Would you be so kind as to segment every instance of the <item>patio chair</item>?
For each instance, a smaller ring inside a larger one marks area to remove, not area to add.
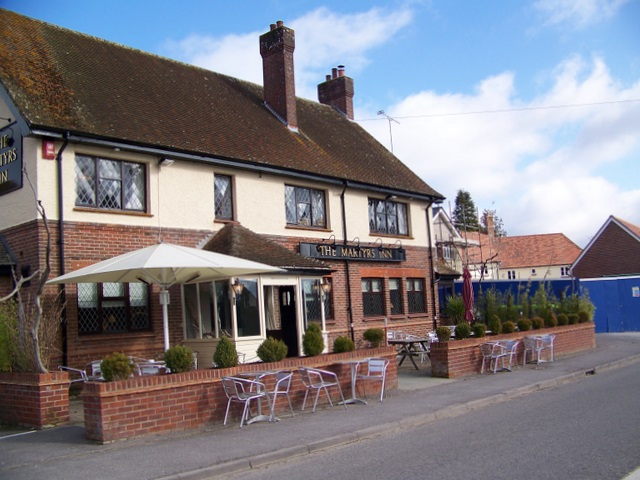
[[[523,362],[524,366],[527,362],[527,357],[529,353],[533,359],[535,359],[537,364],[541,364],[541,354],[544,347],[541,341],[539,336],[526,336],[523,340],[524,347]]]
[[[289,393],[293,375],[291,371],[282,370],[275,373],[275,384],[272,390],[268,390],[272,399],[271,414],[271,421],[274,420],[276,402],[278,395],[284,395],[288,402],[293,417],[295,415],[290,398]]]
[[[269,397],[269,393],[267,392],[264,384],[258,381],[251,380],[237,377],[226,376],[222,378],[223,388],[228,399],[223,425],[226,425],[230,406],[234,402],[243,404],[243,410],[240,422],[240,428],[242,428],[244,423],[248,418],[250,411],[250,402],[256,399],[259,403],[262,399],[266,399],[272,418],[271,403]]]
[[[489,342],[479,345],[482,355],[482,361],[481,374],[483,374],[488,361],[489,365],[489,370],[493,370],[493,374],[497,372],[498,362],[502,362],[502,367],[504,370],[504,360],[507,355],[506,351],[503,345],[502,345],[497,342]]]
[[[508,358],[508,369],[511,370],[513,365],[518,365],[517,356],[517,350],[521,340],[507,340],[504,344],[506,354]]]
[[[385,393],[386,375],[386,370],[390,360],[383,358],[368,358],[356,365],[356,383],[361,380],[363,383],[363,388],[365,399],[366,397],[366,385],[367,381],[381,382],[381,390],[380,401],[382,401]]]
[[[549,352],[549,361],[552,362],[554,361],[554,342],[556,335],[552,334],[541,335],[540,340],[542,345],[541,354],[544,353],[545,350]]]
[[[70,376],[70,385],[73,385],[74,383],[81,382],[86,383],[89,379],[87,374],[85,370],[64,366],[60,366],[57,368],[61,371],[65,371],[69,372]]]
[[[316,390],[316,396],[315,398],[312,412],[315,412],[319,396],[322,390],[324,391],[332,408],[333,404],[328,389],[330,387],[337,387],[343,404],[345,409],[347,408],[337,375],[335,373],[324,370],[307,367],[298,367],[298,371],[302,379],[303,384],[306,390],[301,411],[304,410],[309,391]]]

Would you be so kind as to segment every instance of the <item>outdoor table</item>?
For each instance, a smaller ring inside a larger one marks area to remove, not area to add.
[[[351,378],[351,398],[345,399],[345,401],[339,404],[366,404],[368,403],[364,400],[357,398],[356,391],[356,369],[358,364],[365,360],[345,360],[337,363],[344,364],[348,364],[350,366]]]
[[[247,371],[238,373],[238,377],[247,378],[253,380],[258,381],[267,376],[274,375],[277,373],[273,371]],[[246,421],[246,424],[251,424],[256,422],[265,421],[277,421],[281,420],[277,417],[269,415],[264,415],[262,412],[261,402],[259,398],[258,402],[258,414],[252,417]],[[269,402],[269,398],[267,395],[267,402]],[[266,391],[266,385],[265,388]]]
[[[417,350],[417,345],[421,345],[425,352],[429,349],[430,338],[406,338],[404,339],[391,339],[387,342],[391,345],[399,345],[400,349],[397,354],[402,357],[398,363],[398,367],[401,366],[404,361],[408,356],[417,371],[419,369],[413,357],[420,355],[420,350]]]

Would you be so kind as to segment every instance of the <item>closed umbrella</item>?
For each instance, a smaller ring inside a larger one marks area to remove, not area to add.
[[[49,280],[47,284],[90,283],[131,283],[140,282],[157,285],[161,288],[160,299],[162,306],[165,350],[169,348],[168,321],[169,288],[176,284],[188,284],[218,280],[238,276],[254,274],[284,272],[280,268],[236,257],[189,247],[165,243],[161,243],[129,252],[97,263]]]
[[[473,287],[471,279],[471,275],[469,269],[465,265],[463,272],[463,279],[462,294],[464,305],[465,310],[464,314],[464,318],[467,322],[471,323],[475,320],[474,309],[474,296]]]

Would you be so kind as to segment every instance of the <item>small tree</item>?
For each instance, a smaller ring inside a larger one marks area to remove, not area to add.
[[[234,343],[227,337],[222,335],[216,347],[213,357],[213,361],[216,366],[220,368],[226,368],[238,366],[238,354]]]
[[[325,346],[320,327],[316,322],[310,322],[303,336],[303,351],[306,356],[315,356],[320,355],[323,351]]]
[[[456,227],[461,231],[478,231],[480,227],[477,215],[477,210],[469,192],[464,190],[458,190],[455,200],[455,205],[452,217],[452,219]]]
[[[379,347],[382,343],[384,339],[384,330],[380,328],[370,328],[365,330],[363,334],[363,338],[370,343],[372,347]]]
[[[181,345],[176,345],[169,348],[164,354],[164,358],[166,365],[172,373],[178,373],[191,371],[194,366],[194,360],[193,351],[189,347]]]
[[[262,362],[277,362],[285,358],[288,352],[288,348],[283,340],[272,338],[274,337],[267,337],[258,348],[256,353]]]

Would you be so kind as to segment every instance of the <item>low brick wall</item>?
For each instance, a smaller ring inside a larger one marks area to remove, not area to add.
[[[505,339],[504,340],[521,339],[528,335],[541,334],[555,334],[554,349],[555,357],[559,358],[595,348],[596,344],[595,337],[595,326],[593,322],[586,323],[508,334],[466,339],[432,343],[430,357],[433,377],[457,378],[481,373],[482,357],[479,345],[489,340]],[[518,347],[518,363],[522,363],[524,348],[522,341]]]
[[[90,382],[84,385],[82,394],[84,406],[85,434],[88,439],[103,443],[134,437],[167,432],[194,429],[210,423],[223,423],[227,400],[220,380],[223,376],[236,375],[240,372],[284,369],[295,370],[299,365],[330,370],[338,375],[345,398],[351,397],[351,366],[339,362],[381,355],[391,360],[387,372],[387,389],[396,389],[398,384],[395,348],[391,347],[373,349],[362,349],[347,353],[291,358],[275,363],[246,364],[227,369],[209,369],[177,374],[137,377],[125,381],[109,382]],[[305,390],[298,374],[294,374],[290,395],[295,410],[301,408]],[[242,406],[234,404],[229,415],[229,422],[238,424]],[[278,398],[275,415],[288,409],[286,398]],[[379,396],[379,385],[366,385],[369,399],[375,398],[376,388]],[[322,393],[318,404],[327,404],[326,397]],[[333,401],[339,396],[330,390]]]
[[[51,372],[46,374],[24,373],[0,373],[0,421],[10,424],[38,429],[61,424],[68,423],[70,419],[69,408],[69,378],[67,372]]]

